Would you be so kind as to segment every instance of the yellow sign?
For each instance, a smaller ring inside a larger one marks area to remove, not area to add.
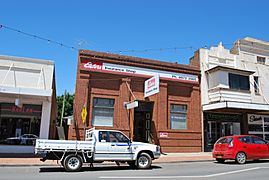
[[[87,112],[86,107],[83,107],[81,114],[82,120],[84,124],[85,121],[87,116]]]

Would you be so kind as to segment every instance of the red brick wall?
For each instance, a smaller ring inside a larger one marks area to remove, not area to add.
[[[133,93],[137,100],[154,102],[152,121],[154,128],[155,143],[160,144],[163,152],[196,152],[201,151],[201,132],[200,91],[199,84],[177,82],[160,80],[160,92],[146,99],[144,97],[144,82],[148,77],[139,77],[108,74],[104,73],[92,72],[81,70],[81,62],[86,59],[96,61],[98,61],[148,68],[163,70],[200,75],[199,67],[197,68],[185,65],[181,65],[152,60],[124,56],[88,51],[80,51],[78,61],[78,66],[74,107],[74,125],[69,128],[69,139],[83,139],[84,127],[81,118],[81,111],[84,105],[86,105],[88,114],[86,122],[86,128],[92,128],[91,118],[92,102],[93,97],[111,98],[115,99],[114,112],[114,127],[99,127],[103,129],[116,129],[122,131],[131,138],[133,137],[134,109],[126,110],[122,103],[134,100],[126,84],[128,83],[131,88]],[[170,130],[170,103],[182,104],[186,104],[188,108],[187,115],[187,130]],[[168,133],[168,138],[159,138],[159,132],[164,132]]]

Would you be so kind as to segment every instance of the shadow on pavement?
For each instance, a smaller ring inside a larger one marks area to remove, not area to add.
[[[103,167],[82,167],[82,170],[81,168],[80,172],[95,171],[109,171],[114,170],[112,171],[117,170],[141,170],[139,169],[135,169],[129,166],[107,166]],[[39,172],[41,173],[58,172],[66,172],[64,168],[62,167],[42,167]],[[160,169],[163,167],[157,166],[153,166],[149,169],[143,169],[143,170]]]
[[[216,164],[221,164],[226,165],[224,164],[229,165],[236,165],[240,166],[241,165],[245,165],[243,164],[238,164],[233,160],[228,160],[223,163],[220,163],[216,161],[213,162]],[[268,163],[269,161],[269,160],[250,160],[245,163],[247,164],[252,164],[257,163],[255,164],[262,163]]]

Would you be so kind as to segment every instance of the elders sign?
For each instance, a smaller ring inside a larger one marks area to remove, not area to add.
[[[148,97],[157,93],[159,93],[159,75],[156,75],[151,78],[145,81],[144,88],[144,97]]]

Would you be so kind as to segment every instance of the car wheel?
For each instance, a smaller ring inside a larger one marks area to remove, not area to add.
[[[137,161],[137,167],[140,169],[146,169],[150,168],[152,161],[152,160],[149,154],[145,153],[141,153],[138,158]]]
[[[236,163],[240,164],[244,164],[246,162],[247,158],[246,154],[244,152],[241,152],[237,153],[237,154],[235,159]]]
[[[67,156],[66,156],[64,160],[64,169],[65,167],[66,171],[73,172],[79,171],[81,169],[83,161],[82,160],[81,156],[72,154],[71,154]]]
[[[225,160],[220,158],[216,158],[216,161],[219,163],[224,163],[225,161]]]

